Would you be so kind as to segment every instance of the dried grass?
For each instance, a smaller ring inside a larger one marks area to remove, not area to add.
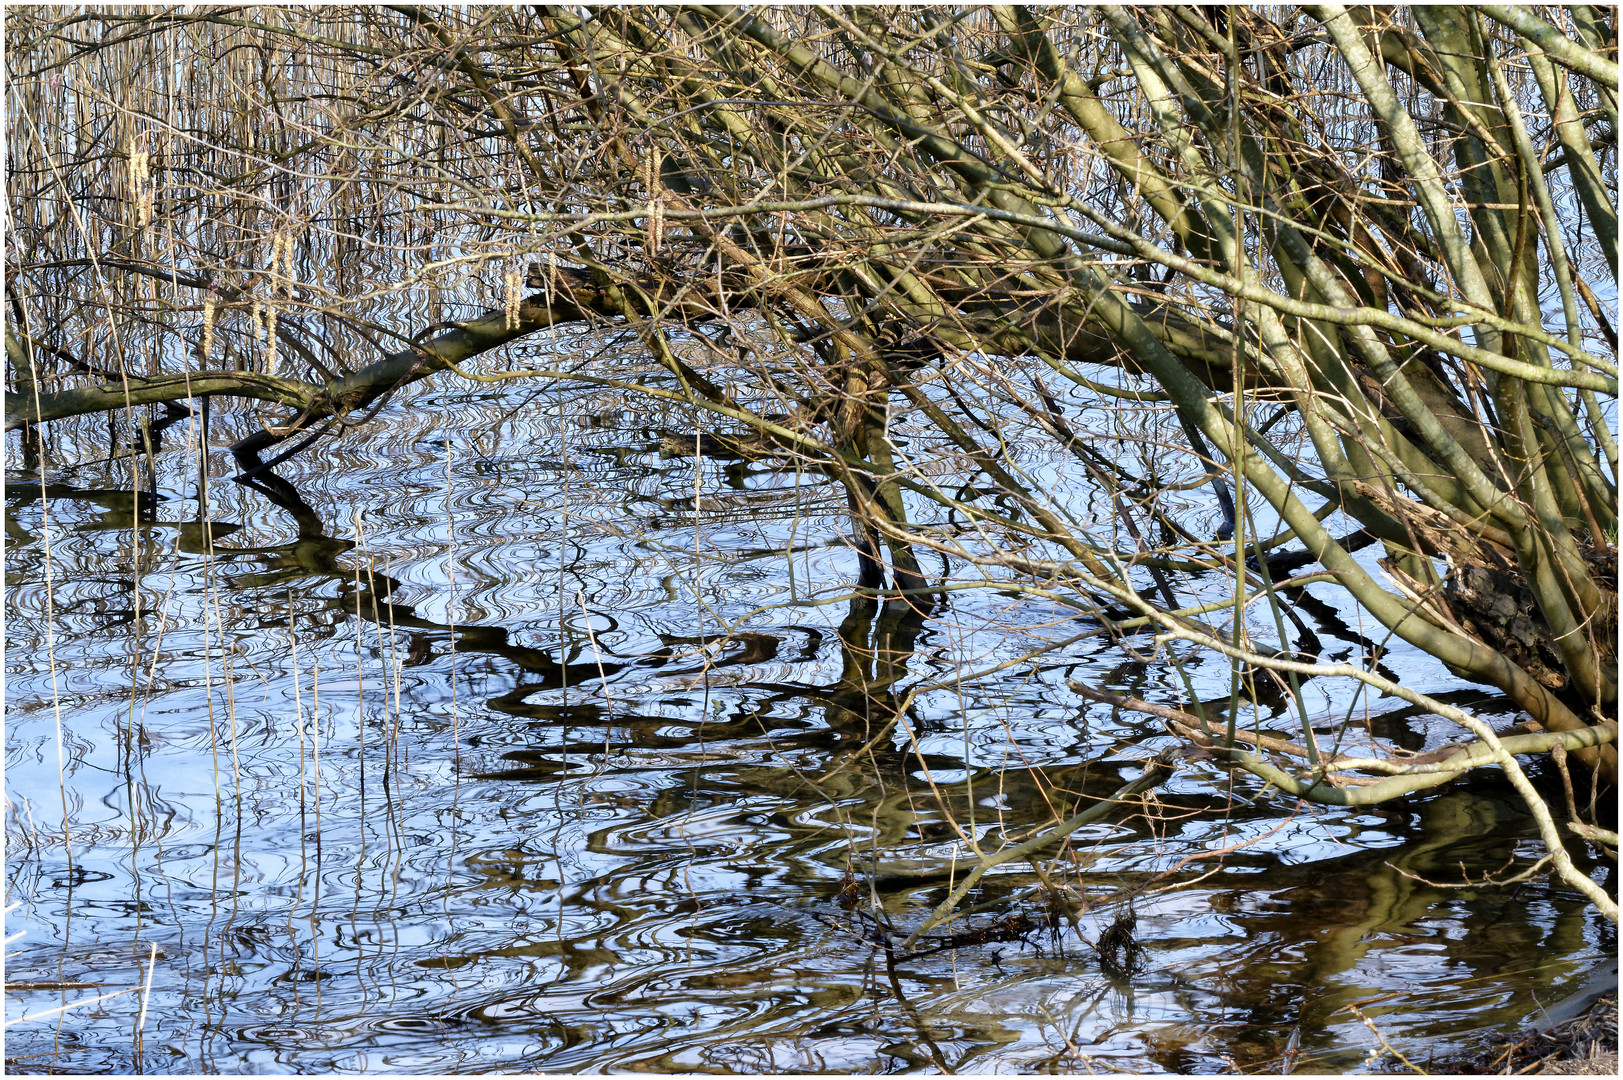
[[[1617,995],[1613,993],[1600,998],[1583,1014],[1547,1029],[1530,1031],[1479,1059],[1475,1071],[1491,1075],[1618,1075],[1618,1024]]]

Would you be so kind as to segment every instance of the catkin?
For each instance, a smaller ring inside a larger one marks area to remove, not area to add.
[[[266,334],[267,345],[266,351],[267,374],[277,374],[278,341],[276,331],[277,313],[275,306],[266,308],[265,314]]]
[[[520,290],[522,282],[521,271],[514,267],[506,272],[504,281],[505,291],[506,330],[517,330],[520,324],[519,312],[520,308]]]
[[[202,359],[204,363],[208,361],[212,351],[216,301],[212,293],[204,297],[203,312],[202,351]]]
[[[284,250],[287,245],[288,237],[285,232],[279,230],[272,234],[272,250],[270,264],[270,274],[274,285],[279,272],[285,264]]]
[[[152,194],[147,187],[150,176],[150,152],[135,149],[133,139],[130,145],[128,166],[131,197],[135,205],[139,226],[145,228],[151,221],[153,210]]]
[[[291,224],[282,232],[282,264],[284,280],[284,286],[290,296],[296,280],[295,265],[295,254],[296,240],[299,234],[297,224]]]
[[[639,180],[644,191],[651,197],[656,193],[656,187],[659,181],[661,158],[660,150],[656,147],[650,146],[645,152],[641,164]]]

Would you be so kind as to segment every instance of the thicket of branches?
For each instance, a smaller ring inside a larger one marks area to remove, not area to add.
[[[1228,708],[1169,709],[1084,686],[1078,692],[1164,714],[1181,737],[1291,794],[1334,803],[1372,803],[1498,762],[1536,810],[1556,868],[1615,918],[1613,901],[1571,865],[1553,816],[1583,817],[1581,794],[1551,816],[1512,755],[1577,755],[1607,784],[1616,764],[1616,333],[1605,309],[1617,282],[1615,8],[1423,7],[1405,10],[1307,8],[549,8],[205,8],[140,13],[22,8],[8,12],[7,426],[43,447],[46,422],[208,397],[258,409],[265,428],[236,447],[248,463],[368,421],[392,392],[447,369],[466,379],[549,378],[625,388],[692,407],[738,452],[792,458],[843,483],[864,554],[864,586],[890,585],[917,599],[985,582],[1074,606],[1143,655],[1193,647],[1227,657],[1235,674]],[[1333,581],[1378,624],[1470,681],[1498,688],[1528,719],[1507,735],[1378,674],[1375,662],[1328,664],[1309,647],[1291,608],[1307,580]],[[1320,745],[1298,690],[1307,677],[1353,679],[1433,709],[1476,737],[1437,760],[1347,759]],[[640,356],[518,364],[505,345],[569,323],[606,324],[637,334]],[[1014,447],[1044,442],[1108,498],[1089,520],[1022,471]],[[1246,686],[1270,672],[1300,715],[1300,743],[1247,735],[1236,723]],[[1208,468],[1227,522],[1196,521],[1158,469],[1173,438],[1197,480]],[[1134,428],[1142,445],[1105,454],[1090,424],[1113,409],[1174,421]],[[1256,607],[1275,635],[1258,642],[1235,612]],[[952,576],[936,581],[919,562],[924,550],[946,555]],[[1354,552],[1379,543],[1384,582]],[[1615,835],[1570,820],[1590,842],[1615,847]]]

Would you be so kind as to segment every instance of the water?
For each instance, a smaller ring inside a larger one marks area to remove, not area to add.
[[[948,893],[940,862],[973,839],[988,847],[1115,790],[1172,743],[1156,721],[1083,702],[1065,687],[1074,678],[1177,704],[1181,686],[1168,668],[1132,663],[1101,634],[966,683],[960,680],[1087,629],[1065,610],[990,592],[961,592],[927,617],[848,595],[857,570],[838,491],[822,478],[737,462],[659,458],[654,443],[679,422],[607,396],[556,398],[549,389],[446,386],[395,404],[371,426],[291,460],[259,490],[232,483],[224,446],[251,422],[216,413],[205,514],[198,503],[195,430],[187,420],[165,430],[155,496],[132,497],[130,459],[61,434],[41,481],[8,442],[6,639],[8,936],[6,1057],[11,1071],[632,1071],[777,1072],[1278,1071],[1289,1047],[1299,1072],[1370,1069],[1385,1051],[1362,1018],[1416,1065],[1476,1050],[1577,987],[1616,948],[1614,931],[1573,893],[1539,877],[1513,887],[1442,888],[1527,864],[1538,852],[1530,819],[1496,773],[1371,812],[1302,807],[1194,759],[1148,803],[1084,828],[1048,874],[1090,900],[1079,927],[950,948],[891,965],[873,943],[878,919],[903,935]],[[1379,734],[1418,750],[1456,737],[1412,708],[1309,682],[1309,702],[1329,721],[1351,710]],[[1382,661],[1407,684],[1508,724],[1508,708],[1392,640]],[[1012,862],[985,878],[972,929],[1015,914],[1047,918],[1029,865]],[[1321,585],[1298,610],[1329,656],[1364,654],[1355,616]],[[1128,907],[1145,957],[1132,978],[1106,976],[1090,946]],[[867,919],[835,903],[848,869],[873,903]],[[1203,696],[1227,694],[1228,671],[1207,661],[1191,668]],[[1032,457],[1032,475],[1063,488],[1063,463]],[[1264,726],[1288,736],[1292,718],[1273,708]]]

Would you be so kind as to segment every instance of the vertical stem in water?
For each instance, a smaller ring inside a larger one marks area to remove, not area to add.
[[[444,438],[445,454],[446,567],[448,582],[448,594],[446,620],[448,631],[448,650],[450,654],[450,701],[452,717],[453,745],[453,759],[460,777],[460,752],[459,719],[457,707],[457,664],[455,630],[455,555],[454,514],[452,508],[453,486],[451,436],[447,430]]]
[[[358,809],[361,823],[360,838],[361,849],[364,855],[365,833],[364,829],[366,764],[365,754],[364,655],[362,632],[361,600],[362,596],[361,571],[366,549],[365,537],[359,509],[353,509],[352,516],[356,536],[355,567],[355,638],[356,660],[358,754],[359,776],[358,791],[359,805]]]
[[[41,435],[41,461],[40,474],[41,496],[41,532],[43,544],[43,562],[45,585],[45,617],[44,622],[48,660],[50,670],[59,786],[63,817],[63,834],[66,859],[71,873],[73,866],[68,800],[66,796],[62,717],[58,678],[58,667],[54,650],[54,588],[50,539],[49,502],[44,464],[43,436]]]

